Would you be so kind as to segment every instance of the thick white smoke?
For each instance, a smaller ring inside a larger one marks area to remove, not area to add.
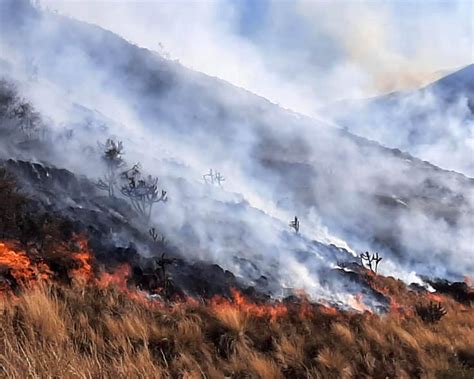
[[[131,164],[140,161],[147,171],[160,177],[162,186],[169,191],[170,202],[154,207],[153,221],[189,260],[204,259],[217,263],[250,281],[257,281],[262,274],[280,285],[275,294],[284,287],[304,289],[313,296],[345,301],[351,294],[336,281],[325,280],[330,268],[366,249],[380,249],[389,267],[398,269],[388,273],[414,281],[413,271],[424,274],[436,274],[456,278],[474,270],[472,243],[472,184],[461,175],[448,173],[311,119],[284,110],[259,97],[221,81],[186,69],[151,52],[140,49],[102,29],[48,13],[38,13],[26,6],[17,16],[10,14],[2,38],[3,75],[17,79],[21,90],[51,122],[57,136],[71,128],[74,137],[52,147],[49,157],[37,157],[95,179],[102,175],[98,154],[94,155],[95,144],[113,135],[124,141],[127,161]],[[201,178],[210,168],[217,170],[227,178],[222,188],[206,185]],[[288,223],[296,214],[301,220],[301,232],[298,236],[289,229]],[[31,80],[32,65],[38,74]]]

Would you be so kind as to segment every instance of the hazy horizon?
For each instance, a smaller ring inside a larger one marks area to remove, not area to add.
[[[179,2],[159,1],[84,1],[40,0],[41,7],[97,25],[120,35],[131,42],[157,52],[170,59],[175,59],[187,67],[224,80],[262,96],[282,106],[307,115],[315,116],[321,106],[343,99],[368,98],[394,91],[418,88],[440,78],[446,73],[473,63],[473,3],[468,1],[406,2],[389,1],[377,3],[364,1],[358,2],[294,1],[290,2],[252,1],[225,2],[221,1],[184,1]]]

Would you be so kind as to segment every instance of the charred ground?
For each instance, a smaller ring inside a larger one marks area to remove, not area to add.
[[[69,376],[170,377],[296,378],[321,377],[468,378],[473,376],[474,291],[469,284],[431,280],[435,293],[418,286],[408,287],[398,280],[381,276],[357,263],[335,270],[334,274],[364,288],[360,296],[368,292],[387,305],[383,314],[375,314],[355,297],[351,311],[338,309],[329,304],[312,303],[300,292],[281,300],[273,300],[266,294],[242,285],[233,274],[217,266],[201,262],[189,263],[172,247],[152,239],[134,223],[134,211],[124,200],[104,198],[87,179],[77,177],[68,171],[22,161],[3,161],[0,176],[0,235],[1,325],[0,362],[3,375],[14,377],[33,375]],[[109,233],[111,227],[121,235],[131,236],[156,255],[144,259],[137,246],[118,247]],[[159,263],[164,252],[171,262],[165,275]]]
[[[230,287],[245,288],[233,275],[218,266],[201,262],[188,263],[181,257],[179,252],[165,241],[153,241],[146,230],[139,230],[146,227],[141,224],[139,215],[123,200],[117,198],[111,199],[101,195],[93,184],[84,178],[78,178],[67,170],[47,167],[37,163],[10,160],[3,163],[0,169],[0,210],[2,214],[0,221],[0,234],[3,241],[10,241],[29,256],[38,258],[48,264],[60,282],[71,283],[67,271],[82,263],[69,258],[69,253],[76,251],[80,241],[84,240],[94,253],[90,253],[94,268],[105,267],[112,271],[122,264],[129,264],[131,271],[130,282],[149,291],[158,291],[163,289],[165,280],[158,266],[164,254],[170,259],[166,274],[173,278],[173,282],[167,289],[168,293],[163,295],[168,297],[188,293],[198,296],[211,296],[217,294],[229,295]],[[135,243],[127,243],[122,237],[126,236]],[[18,283],[12,282],[12,286],[17,289]],[[140,254],[137,245],[141,245]],[[148,258],[144,256],[144,252],[148,254]],[[120,240],[115,236],[121,236]]]

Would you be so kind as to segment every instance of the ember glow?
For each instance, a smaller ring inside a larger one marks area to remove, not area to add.
[[[109,272],[105,271],[94,270],[93,263],[94,258],[92,253],[88,246],[87,238],[81,236],[74,236],[71,243],[57,243],[54,249],[62,255],[68,257],[71,262],[71,267],[68,271],[68,277],[77,285],[96,285],[100,288],[114,287],[123,291],[127,291],[127,281],[131,274],[131,269],[129,264],[125,263],[118,266]],[[25,287],[31,286],[38,282],[44,282],[51,281],[56,275],[44,261],[30,258],[27,252],[18,247],[20,244],[16,242],[2,241],[0,244],[0,269],[3,272],[8,272],[18,285]],[[97,276],[93,273],[97,271]]]

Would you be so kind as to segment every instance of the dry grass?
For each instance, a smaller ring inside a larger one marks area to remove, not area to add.
[[[366,314],[327,314],[317,307],[313,307],[311,316],[302,317],[297,305],[275,319],[262,311],[257,313],[237,304],[204,305],[193,302],[155,306],[131,299],[129,294],[112,289],[77,288],[54,285],[41,285],[25,291],[15,298],[0,300],[0,377],[19,378],[31,377],[108,378],[224,378],[350,378],[359,377],[380,378],[473,378],[474,372],[468,357],[474,355],[474,313],[472,309],[450,302],[448,315],[436,324],[425,324],[418,318],[392,314],[381,316]]]
[[[0,240],[1,265],[15,280],[17,286],[10,286],[0,281],[0,378],[225,378],[423,378],[474,379],[474,309],[439,294],[429,297],[426,293],[408,290],[402,282],[368,272],[360,277],[371,287],[390,299],[392,312],[382,316],[365,313],[342,313],[333,308],[315,305],[301,299],[301,304],[254,304],[235,292],[233,301],[221,298],[208,299],[206,303],[188,300],[177,303],[150,303],[142,293],[126,288],[130,267],[106,274],[93,265],[93,255],[87,246],[87,240],[75,235],[67,220],[49,219],[40,215],[27,215],[34,228],[24,230],[21,226],[21,212],[25,199],[15,193],[13,182],[0,171],[0,237],[13,239],[6,241]],[[415,305],[432,301],[441,302],[448,314],[437,324],[425,324],[413,311]],[[41,242],[40,261],[35,250],[27,248],[30,240]],[[353,297],[355,308],[364,309],[359,297]],[[49,267],[61,267],[59,272],[52,272]],[[21,290],[16,296],[9,296],[16,290]]]

